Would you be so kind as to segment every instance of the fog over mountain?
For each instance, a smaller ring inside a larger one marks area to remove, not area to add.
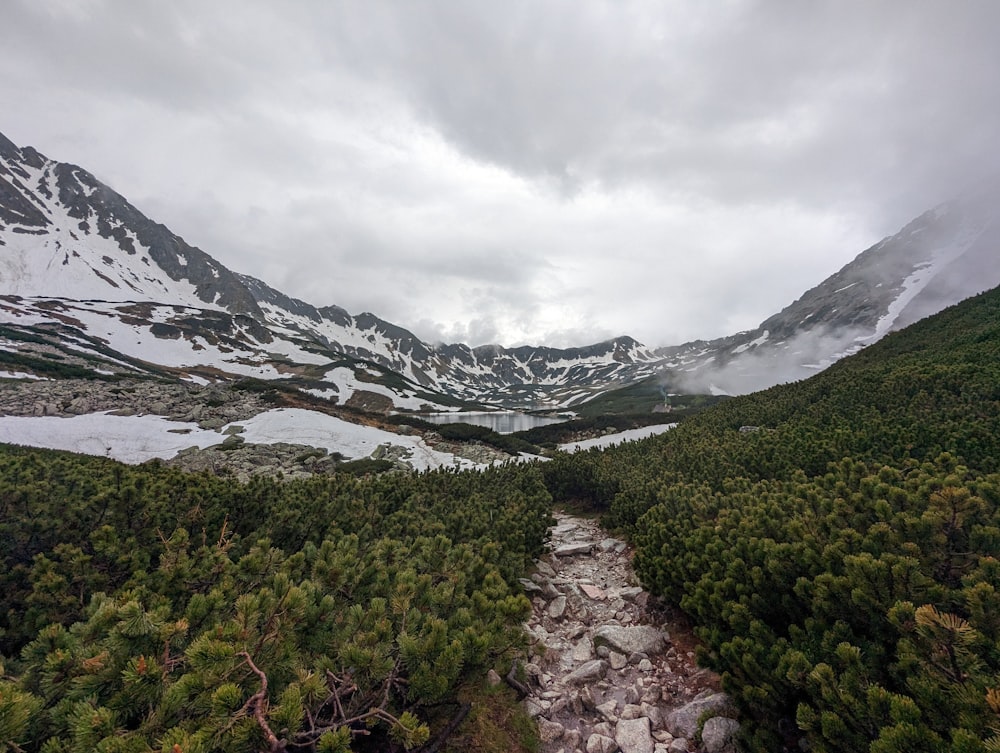
[[[703,345],[698,362],[669,370],[662,381],[678,392],[741,394],[805,378],[894,331],[968,297],[1000,285],[1000,190],[988,186],[923,213],[896,233],[861,253],[850,263],[754,329]]]

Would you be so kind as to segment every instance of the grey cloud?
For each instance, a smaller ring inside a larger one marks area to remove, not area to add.
[[[709,3],[578,0],[489,2],[300,0],[284,3],[240,1],[11,0],[0,25],[0,96],[11,103],[0,129],[17,142],[87,167],[151,215],[228,265],[311,302],[373,312],[407,327],[418,321],[427,333],[513,341],[533,336],[576,345],[625,332],[657,346],[753,326],[917,214],[998,168],[1000,62],[993,37],[1000,23],[1000,5],[988,0],[922,0]]]
[[[399,13],[372,13],[368,35],[342,40],[340,62],[356,55],[403,89],[418,110],[464,150],[528,175],[547,175],[559,181],[648,182],[668,190],[680,187],[746,200],[793,194],[815,203],[857,198],[857,193],[894,192],[912,203],[940,199],[967,173],[981,171],[983,148],[994,145],[1000,114],[996,90],[997,63],[991,36],[1000,18],[1000,7],[993,3],[832,2],[797,4],[765,2],[714,6],[714,13],[685,4],[626,4],[622,13],[605,4],[549,3],[464,4],[461,11],[435,2],[411,3]],[[918,178],[919,188],[900,185]]]

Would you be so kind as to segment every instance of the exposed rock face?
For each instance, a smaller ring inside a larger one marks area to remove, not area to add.
[[[367,412],[388,415],[394,407],[393,401],[387,396],[377,393],[365,390],[356,390],[345,403],[348,407],[355,408]]]
[[[736,749],[735,736],[740,728],[739,722],[733,719],[724,717],[714,717],[706,721],[702,733],[702,740],[706,753],[735,753]]]
[[[527,629],[535,644],[532,656],[540,657],[526,667],[530,679],[525,708],[538,719],[545,753],[683,753],[704,749],[696,746],[698,715],[707,708],[722,708],[728,699],[716,691],[717,677],[695,667],[691,651],[677,649],[663,627],[665,616],[651,611],[648,594],[636,584],[625,542],[610,538],[593,521],[557,514],[558,524],[551,530],[550,555],[536,563],[535,572],[523,582],[535,608]],[[713,723],[711,740],[718,753],[735,753],[733,719]],[[693,729],[678,723],[676,735],[666,721],[680,711],[682,721],[697,708]]]

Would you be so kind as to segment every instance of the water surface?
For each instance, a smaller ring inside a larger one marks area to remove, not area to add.
[[[419,416],[424,420],[435,424],[456,423],[465,423],[487,427],[500,434],[509,434],[514,432],[526,430],[539,426],[563,422],[569,419],[564,418],[539,416],[515,411],[503,411],[501,412],[471,412],[437,413]]]

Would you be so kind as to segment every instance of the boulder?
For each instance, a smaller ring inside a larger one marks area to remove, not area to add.
[[[552,526],[551,533],[553,537],[559,537],[564,536],[578,529],[579,525],[574,522],[569,521]]]
[[[616,753],[619,749],[618,744],[611,738],[600,734],[594,733],[589,736],[586,743],[586,753]]]
[[[615,740],[621,749],[622,753],[654,753],[654,744],[651,733],[649,720],[645,717],[627,720],[623,719],[617,723],[615,734]]]
[[[633,704],[626,704],[621,714],[621,719],[626,720],[632,720],[640,718],[647,715],[642,713],[642,710],[640,706]]]
[[[618,720],[617,711],[618,706],[617,701],[612,699],[597,706],[596,711],[606,720],[613,723]]]
[[[554,722],[543,717],[538,720],[539,735],[543,742],[553,742],[563,736],[565,730],[562,724]]]
[[[669,713],[664,722],[666,728],[674,737],[694,738],[697,732],[699,718],[707,712],[712,713],[719,713],[731,709],[731,701],[725,693],[713,693],[696,698],[687,704]]]
[[[657,729],[661,727],[663,723],[663,711],[659,706],[650,704],[646,702],[640,702],[640,715],[649,718],[651,724],[654,729]]]
[[[564,677],[564,682],[569,685],[578,685],[587,684],[603,678],[607,670],[607,663],[600,659],[588,661]]]
[[[571,654],[574,661],[587,661],[591,659],[593,655],[593,648],[589,638],[585,637],[574,645]]]
[[[552,578],[556,577],[556,572],[549,564],[542,560],[538,560],[535,564],[537,572],[548,578]]]
[[[580,701],[583,708],[588,711],[595,711],[598,703],[593,693],[593,690],[588,686],[584,686],[581,690],[579,696]]]
[[[561,595],[553,599],[549,605],[547,611],[549,616],[553,619],[558,619],[562,618],[566,610],[567,604],[567,600],[565,596]]]
[[[605,625],[595,631],[593,640],[595,646],[606,645],[612,649],[626,655],[634,653],[655,654],[662,652],[666,647],[670,637],[664,632],[652,626],[644,625],[627,626]]]
[[[600,588],[594,585],[588,584],[580,584],[580,590],[589,598],[593,600],[604,600],[606,596],[605,592]]]
[[[522,578],[518,580],[523,587],[526,594],[538,593],[542,593],[542,588],[537,584],[531,580],[526,578]]]
[[[561,739],[560,743],[565,751],[574,751],[579,749],[583,740],[583,736],[581,731],[577,729],[566,729]]]
[[[702,742],[706,753],[737,753],[736,736],[740,728],[739,722],[733,719],[725,717],[713,717],[705,722],[702,733]]]
[[[579,542],[581,543],[564,544],[557,547],[552,553],[558,557],[565,557],[591,553],[593,548],[593,542]]]

